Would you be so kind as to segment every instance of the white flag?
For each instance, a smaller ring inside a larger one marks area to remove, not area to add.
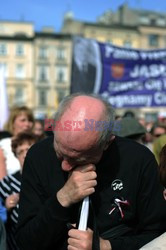
[[[7,96],[7,92],[5,78],[5,73],[4,68],[0,66],[0,130],[3,130],[3,127],[7,120],[9,115],[8,103]]]
[[[86,231],[87,229],[88,216],[89,212],[89,196],[88,196],[84,198],[82,205],[81,211],[79,224],[78,229],[81,230]]]

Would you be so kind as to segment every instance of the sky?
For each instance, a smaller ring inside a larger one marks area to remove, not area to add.
[[[91,22],[95,22],[98,17],[108,10],[112,10],[115,11],[125,0],[1,0],[0,9],[0,20],[20,21],[33,22],[35,27],[35,31],[41,31],[43,26],[52,26],[56,32],[60,31],[63,21],[64,14],[68,11],[72,11],[75,19],[83,21]],[[166,13],[166,0],[128,0],[128,5],[133,8],[142,9],[153,10]]]

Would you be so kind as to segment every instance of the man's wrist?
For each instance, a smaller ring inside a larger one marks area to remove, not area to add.
[[[112,250],[111,244],[109,240],[105,240],[101,238],[100,239],[100,250]]]
[[[65,207],[69,207],[70,205],[70,203],[69,203],[67,195],[65,195],[65,194],[62,189],[58,191],[57,194],[57,199],[62,206]]]

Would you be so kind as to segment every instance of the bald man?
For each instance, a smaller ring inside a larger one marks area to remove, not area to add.
[[[25,250],[56,250],[95,250],[99,249],[104,250],[136,250],[156,237],[163,232],[166,215],[165,203],[162,194],[162,188],[158,180],[157,164],[152,153],[145,147],[131,140],[115,137],[112,132],[113,128],[113,111],[110,105],[105,101],[94,95],[75,94],[65,98],[60,105],[56,114],[53,128],[54,130],[54,138],[48,138],[37,144],[31,148],[27,155],[23,172],[22,187],[20,197],[20,206],[18,232],[17,236],[20,249]],[[83,199],[88,196],[90,197],[90,206],[87,231],[78,230],[76,224],[78,223],[79,211]],[[73,228],[69,228],[68,225],[73,225]]]

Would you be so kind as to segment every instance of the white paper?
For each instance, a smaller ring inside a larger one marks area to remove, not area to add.
[[[147,244],[140,248],[140,250],[165,250],[166,248],[166,233],[163,233],[163,234],[153,240]]]
[[[87,229],[88,216],[89,212],[89,196],[85,197],[87,198],[84,198],[81,209],[80,219],[78,229],[81,230],[86,231]]]

